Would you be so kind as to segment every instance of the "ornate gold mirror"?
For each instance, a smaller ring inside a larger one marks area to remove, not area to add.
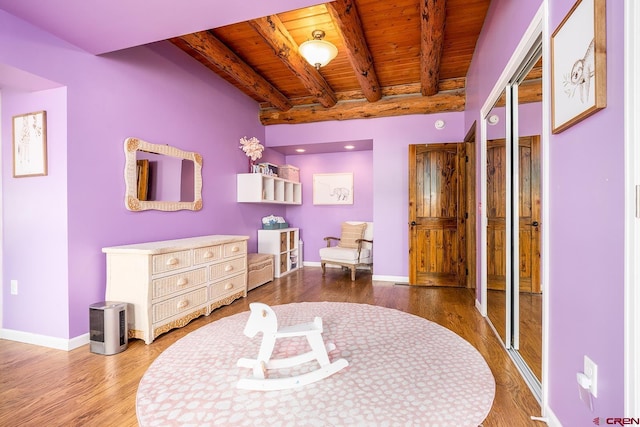
[[[172,146],[154,144],[135,138],[130,137],[124,140],[125,161],[125,182],[126,186],[125,205],[128,210],[139,211],[151,209],[165,211],[188,210],[200,210],[202,206],[202,177],[201,173],[202,163],[202,157],[197,153],[184,151]]]

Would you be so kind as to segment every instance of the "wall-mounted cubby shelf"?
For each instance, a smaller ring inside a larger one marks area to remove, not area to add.
[[[246,203],[264,203],[287,204],[298,205],[302,204],[302,192],[301,183],[288,180],[273,176],[256,173],[237,174],[237,202]]]

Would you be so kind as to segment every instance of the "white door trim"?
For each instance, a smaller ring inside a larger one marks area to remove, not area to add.
[[[625,360],[624,373],[624,405],[625,417],[632,417],[640,415],[640,358],[640,264],[637,259],[640,255],[640,209],[636,209],[637,199],[636,186],[640,185],[640,127],[637,123],[637,118],[640,114],[640,85],[636,79],[640,71],[640,30],[637,25],[640,21],[640,6],[636,0],[625,0],[624,9],[624,53],[625,63],[624,67],[625,155],[625,297],[625,322],[624,331],[625,343],[624,354]]]

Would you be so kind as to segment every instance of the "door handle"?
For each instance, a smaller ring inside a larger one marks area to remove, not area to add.
[[[416,221],[413,221],[409,224],[412,226],[416,226],[417,225]]]
[[[535,227],[539,226],[539,223],[537,221],[533,221],[531,225]]]

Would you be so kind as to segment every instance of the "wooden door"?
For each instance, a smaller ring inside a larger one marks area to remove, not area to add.
[[[464,143],[443,144],[409,145],[409,195],[410,249],[409,253],[410,265],[409,280],[411,285],[436,286],[465,286],[466,282],[465,266],[466,250],[464,215],[466,208],[464,166],[460,163],[465,161]]]
[[[469,288],[476,288],[476,212],[476,164],[475,155],[476,133],[476,123],[475,121],[465,137],[465,190],[466,195],[465,202],[465,213],[466,261],[465,271],[466,277],[466,286]]]
[[[487,283],[488,289],[505,291],[506,287],[506,170],[507,163],[506,154],[506,139],[501,139],[487,141],[487,176],[486,180],[487,194]]]
[[[541,208],[540,203],[541,199],[540,186],[540,160],[539,156],[540,136],[528,136],[519,138],[519,220],[520,292],[540,293],[540,228]]]
[[[540,292],[540,180],[539,135],[519,138],[518,160],[519,164],[519,259],[520,290],[524,292]],[[506,216],[506,139],[488,140],[487,147],[487,270],[488,289],[505,290],[506,276],[506,230],[505,226]]]

